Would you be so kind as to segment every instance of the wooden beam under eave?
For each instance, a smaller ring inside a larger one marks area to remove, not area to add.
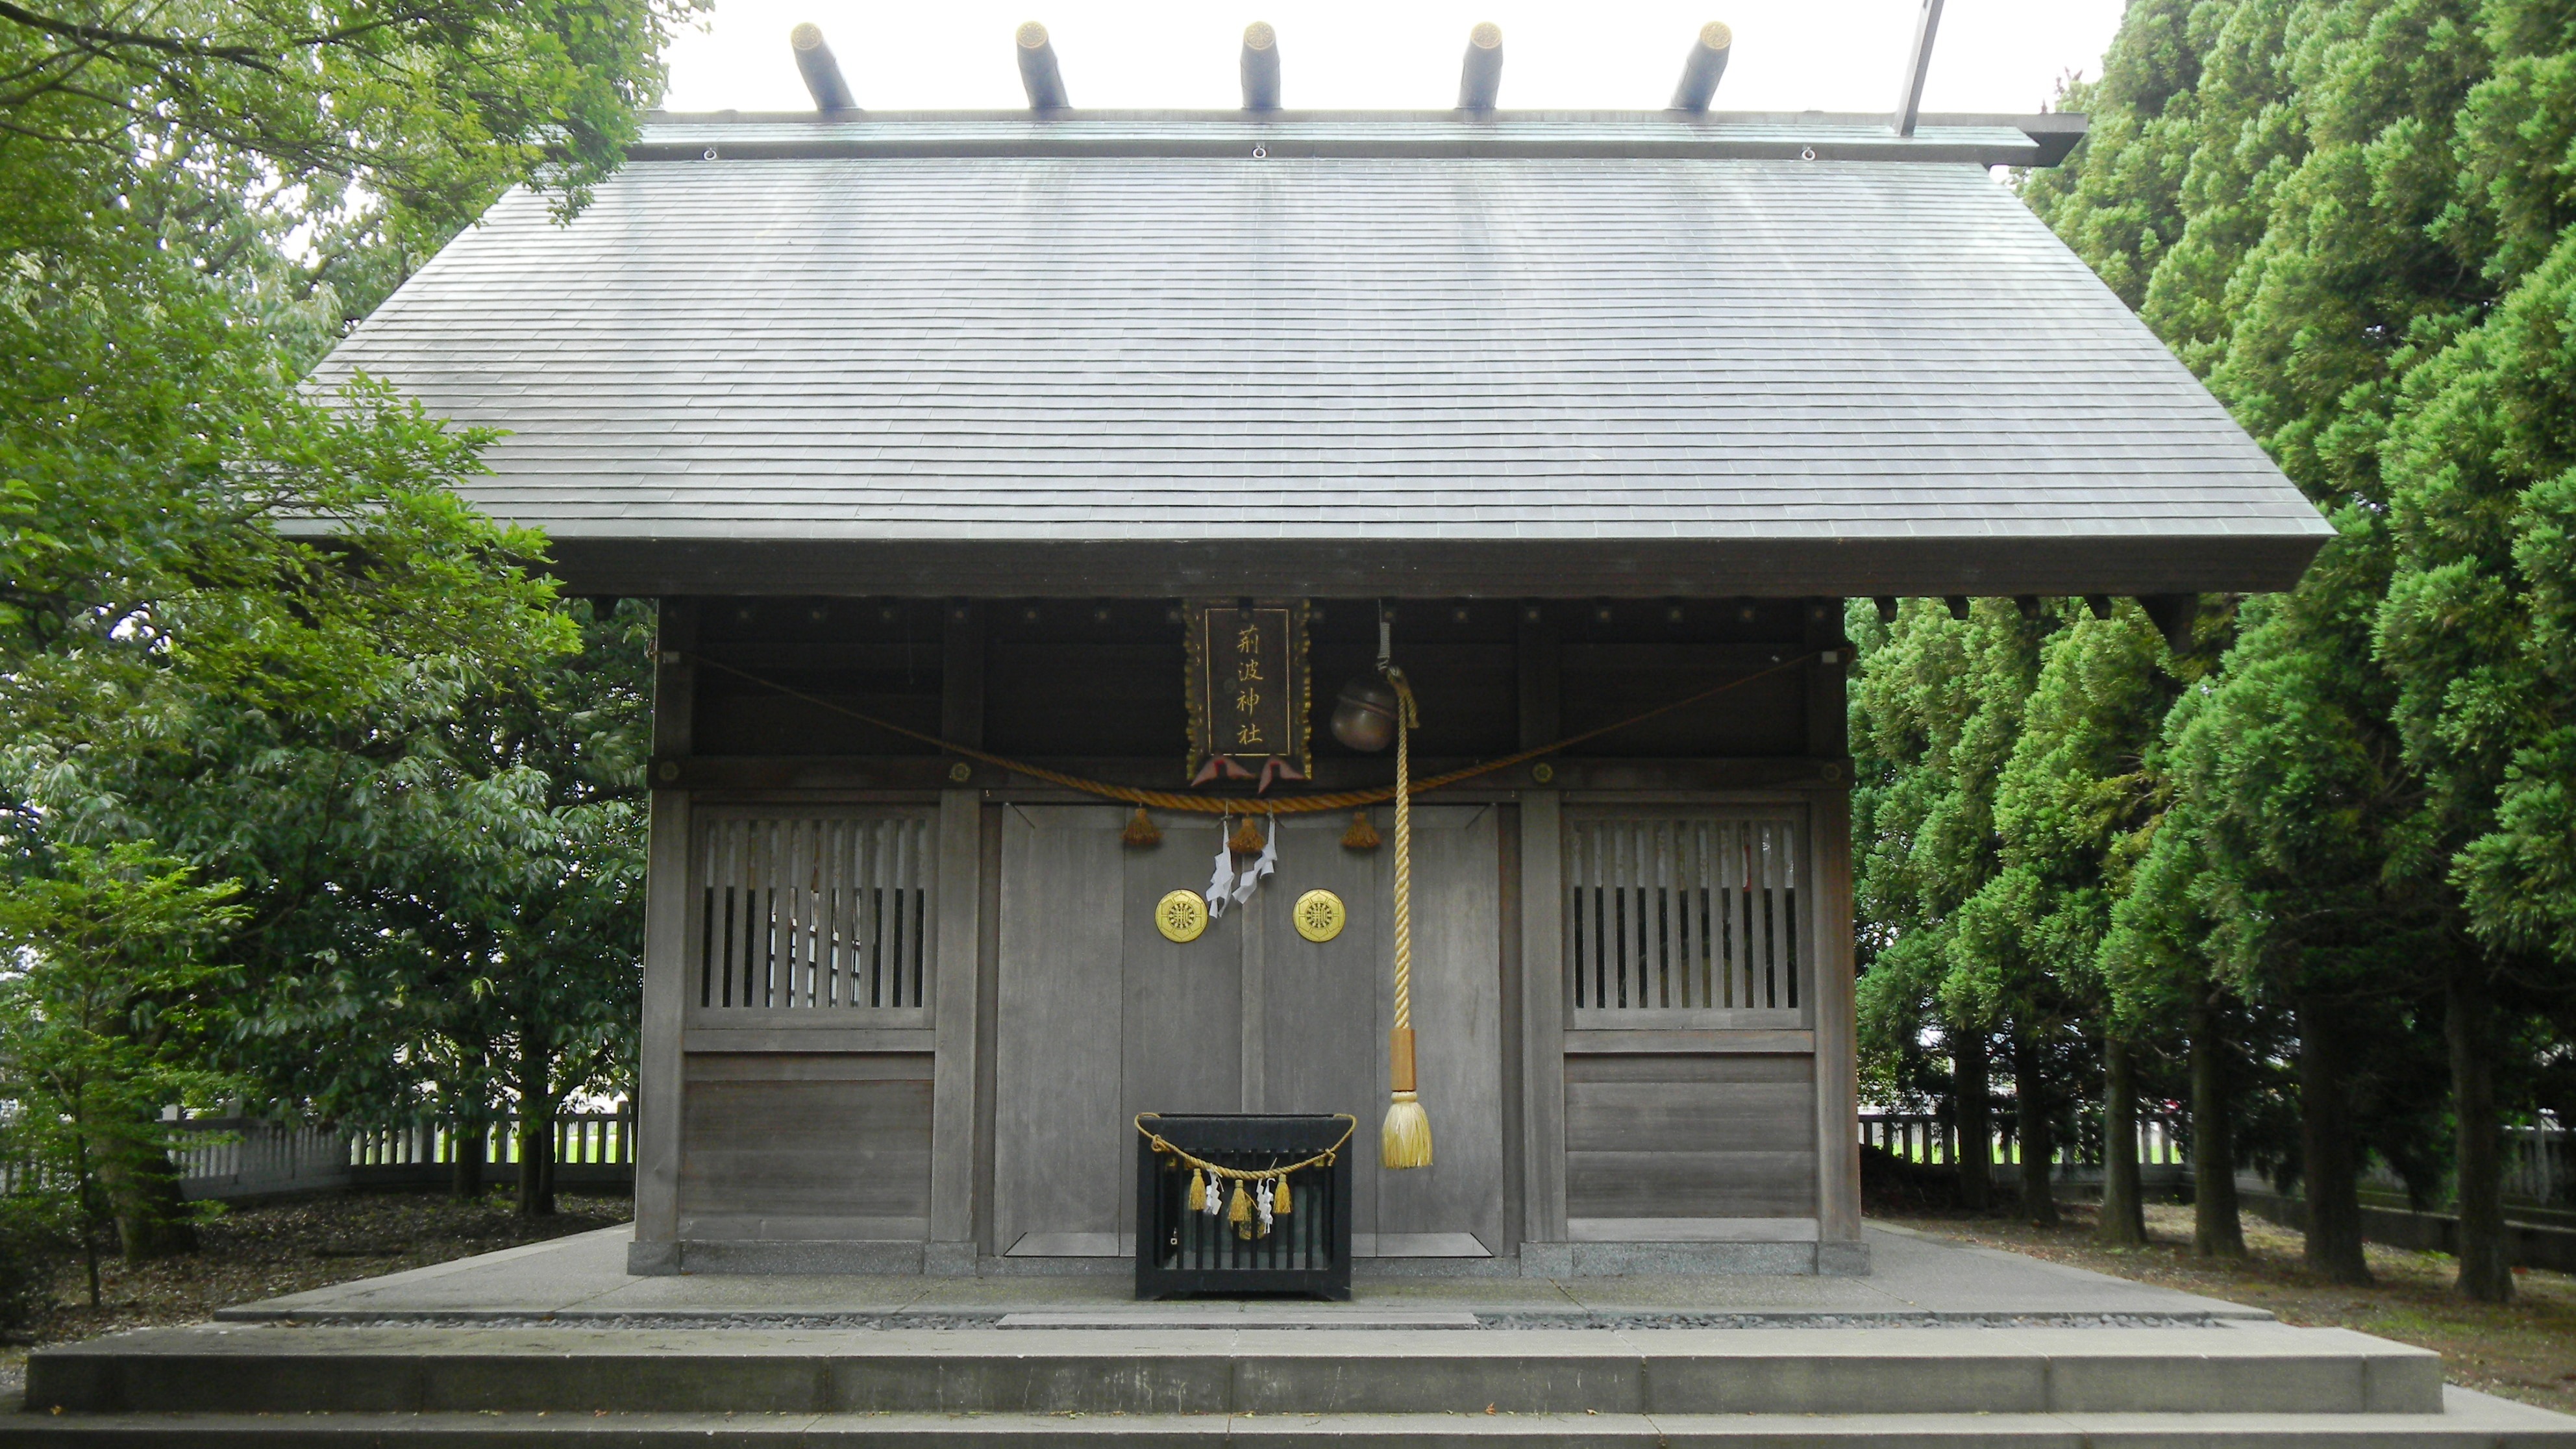
[[[748,756],[657,758],[652,767],[673,766],[672,784],[690,791],[756,795],[832,794],[931,803],[946,789],[973,789],[990,799],[1043,800],[1086,798],[1073,791],[978,762],[968,762],[968,779],[952,779],[953,756]],[[1422,797],[1425,802],[1497,799],[1535,788],[1613,793],[1771,793],[1837,786],[1848,781],[1849,760],[1837,757],[1626,758],[1576,756],[1548,760],[1550,779],[1539,782],[1531,765],[1517,766]],[[1025,762],[1108,784],[1151,789],[1180,789],[1176,761],[1167,757],[1042,757]],[[1330,791],[1380,787],[1390,782],[1392,765],[1380,758],[1353,759],[1320,757],[1311,790]],[[1427,776],[1477,763],[1462,757],[1415,759],[1416,774]],[[1202,794],[1256,807],[1261,797],[1209,791]],[[1274,798],[1293,801],[1298,795],[1284,791]]]

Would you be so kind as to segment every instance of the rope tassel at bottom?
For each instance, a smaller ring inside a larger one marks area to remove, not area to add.
[[[1430,1166],[1433,1160],[1431,1130],[1427,1114],[1413,1091],[1395,1091],[1382,1128],[1382,1166],[1391,1169],[1406,1169]]]

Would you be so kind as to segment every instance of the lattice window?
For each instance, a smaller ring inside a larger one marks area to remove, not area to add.
[[[695,999],[700,1008],[920,1014],[931,986],[930,820],[926,814],[708,811],[702,814],[693,862],[699,885],[693,929]]]
[[[1800,892],[1806,873],[1802,833],[1792,817],[1710,813],[1569,820],[1567,829],[1569,961],[1574,1025],[1598,1027],[1633,1022],[1644,1015],[1776,1013],[1786,1020],[1802,1008]]]

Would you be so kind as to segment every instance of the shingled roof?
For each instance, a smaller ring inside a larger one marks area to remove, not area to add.
[[[1830,117],[1169,117],[1020,117],[664,119],[569,227],[517,192],[438,255],[326,361],[323,385],[363,368],[455,419],[508,429],[465,495],[492,515],[545,528],[570,587],[620,593],[1992,594],[2173,592],[2287,587],[2331,531],[2308,502],[2126,308],[1984,168],[2062,155],[2067,129],[1931,116],[1909,139]]]

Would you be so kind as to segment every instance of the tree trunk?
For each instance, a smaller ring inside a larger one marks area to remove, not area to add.
[[[2475,960],[2462,960],[2451,970],[2446,988],[2446,1032],[2452,1077],[2457,1138],[2458,1292],[2476,1302],[2503,1303],[2513,1298],[2513,1286],[2502,1200],[2501,1126],[2495,1100],[2493,1006],[2488,983]]]
[[[519,1213],[524,1216],[551,1216],[555,1211],[552,1188],[551,1162],[553,1141],[551,1104],[542,1101],[532,1104],[523,1097],[517,1133],[519,1156],[517,1179]]]
[[[2228,1074],[2227,1043],[2220,1026],[2222,1016],[2216,1003],[2205,995],[2195,1002],[2190,1019],[2190,1068],[2192,1100],[2192,1156],[2195,1214],[2193,1252],[2200,1257],[2241,1259],[2246,1256],[2234,1172],[2232,1084]]]
[[[460,1117],[451,1127],[452,1159],[450,1181],[451,1196],[456,1200],[470,1202],[480,1200],[483,1189],[483,1171],[488,1150],[489,1124],[479,1119],[469,1121]]]
[[[523,1041],[520,1067],[518,1139],[518,1212],[524,1216],[552,1216],[555,1211],[551,1175],[555,1102],[551,1092],[549,1063],[540,1049]]]
[[[1958,1205],[1967,1211],[1984,1212],[1990,1207],[1992,1196],[1992,1159],[1991,1092],[1987,1037],[1982,1030],[1953,1026],[1947,1032],[1953,1067],[1953,1122],[1957,1136],[1958,1154],[1954,1171]]]
[[[2106,1032],[2104,1040],[2105,1084],[2103,1150],[2103,1196],[2096,1230],[2099,1241],[2115,1246],[2141,1246],[2146,1243],[2138,1149],[2138,1123],[2133,1052],[2129,1044],[2115,1033]]]
[[[2036,1044],[2017,1038],[2013,1047],[2022,1216],[2038,1226],[2055,1226],[2059,1220],[2052,1182],[2055,1145]]]
[[[2330,1282],[2363,1285],[2373,1281],[2364,1257],[2359,1215],[2358,1166],[2342,1031],[2330,1010],[2310,1000],[2301,1003],[2299,1060],[2301,1125],[2307,1216],[2304,1256],[2307,1267]]]
[[[129,1264],[194,1252],[199,1242],[181,1191],[179,1174],[163,1149],[150,1141],[110,1140],[99,1142],[94,1157],[98,1178],[118,1235],[121,1255]]]

